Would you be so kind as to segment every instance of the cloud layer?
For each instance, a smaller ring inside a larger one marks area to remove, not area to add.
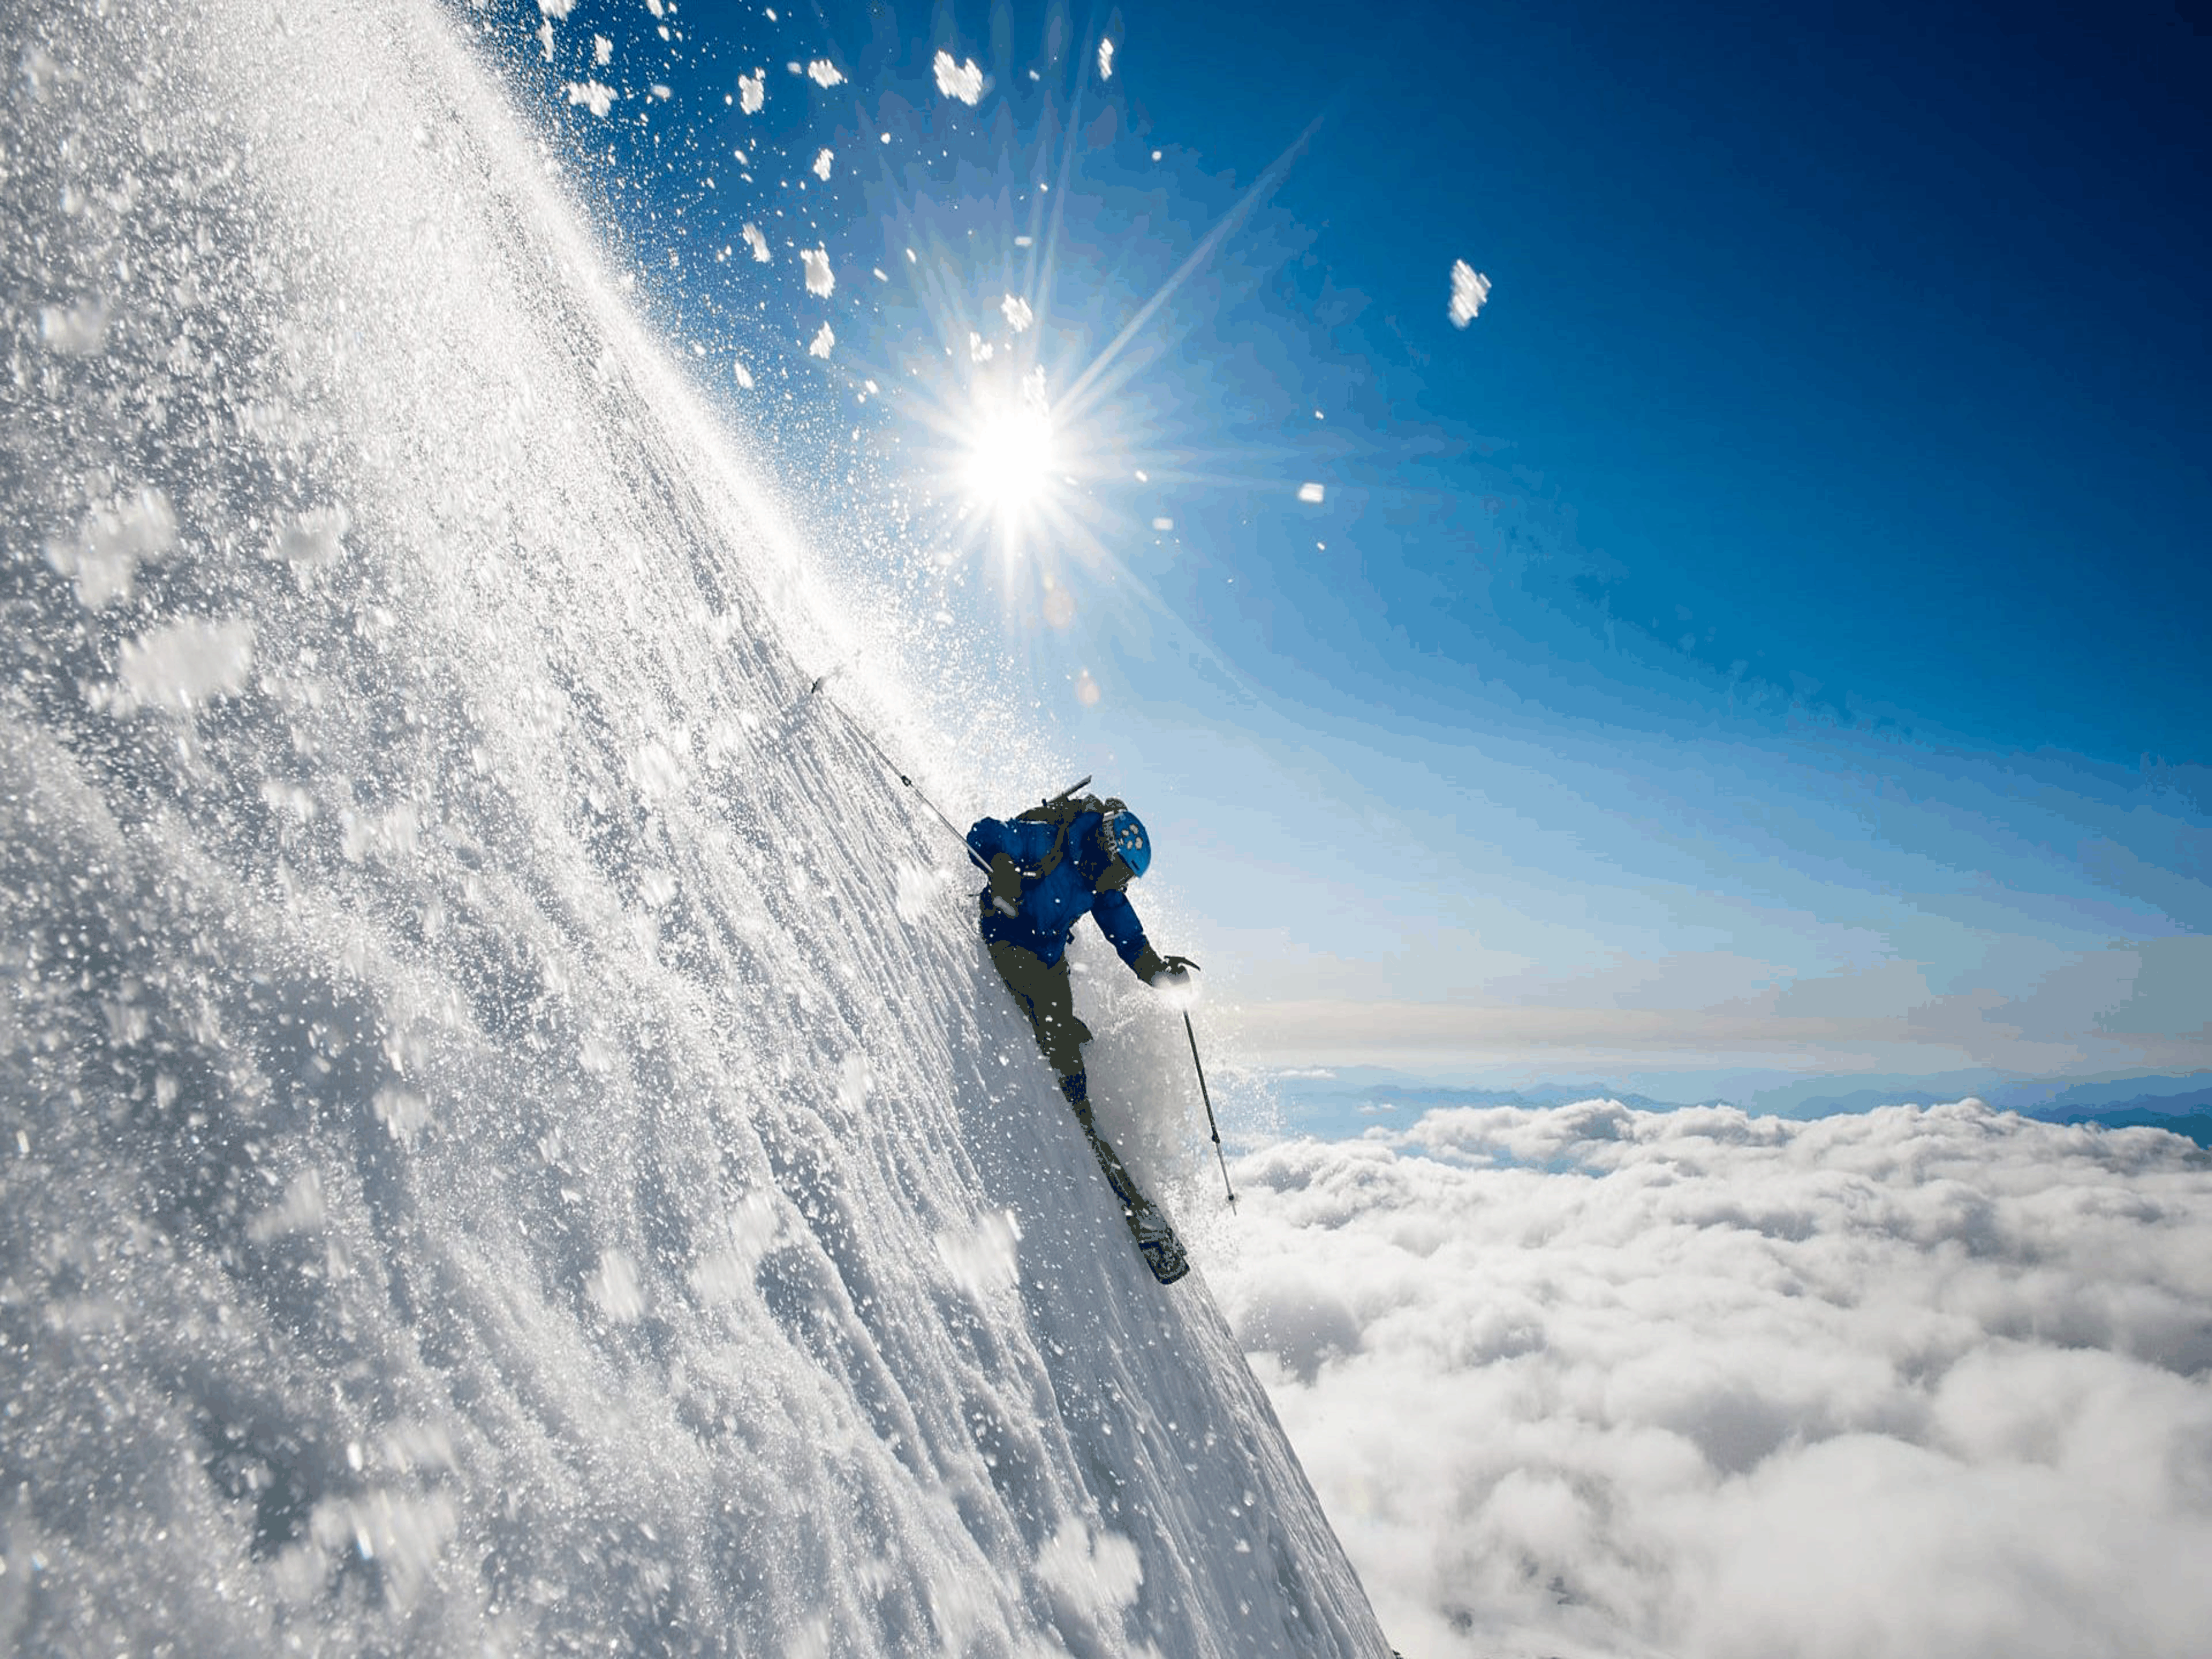
[[[1971,1103],[1798,1123],[1716,1108],[1650,1115],[1607,1103],[1434,1112],[1404,1135],[1279,1145],[1240,1163],[1241,1249],[1211,1274],[1397,1645],[1428,1656],[1672,1653],[1717,1656],[2194,1654],[2212,1626],[2212,1159],[2158,1130],[2103,1132],[2029,1122]]]

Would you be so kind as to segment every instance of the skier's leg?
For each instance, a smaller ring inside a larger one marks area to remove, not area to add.
[[[1062,1079],[1063,1092],[1067,1095],[1102,1170],[1123,1208],[1124,1218],[1150,1271],[1163,1285],[1176,1282],[1190,1270],[1187,1254],[1164,1213],[1139,1189],[1109,1142],[1098,1133],[1087,1099],[1087,1080],[1082,1073]]]
[[[1115,1194],[1127,1209],[1139,1213],[1153,1209],[1150,1200],[1144,1195],[1111,1146],[1097,1131],[1087,1096],[1087,1073],[1080,1072],[1061,1079],[1060,1086],[1089,1140],[1100,1167]]]
[[[1005,942],[989,942],[988,950],[994,964],[1028,1018],[1043,1054],[1058,1076],[1060,1090],[1073,1109],[1152,1273],[1163,1283],[1174,1283],[1188,1271],[1188,1260],[1164,1216],[1140,1190],[1110,1144],[1097,1133],[1088,1100],[1087,1080],[1081,1049],[1093,1034],[1073,1013],[1071,981],[1066,960],[1048,966],[1031,952]]]
[[[1063,1078],[1083,1072],[1082,1045],[1092,1038],[1091,1029],[1074,1016],[1071,980],[1066,958],[1048,965],[1025,948],[996,940],[987,945],[991,960],[1029,1019],[1042,1054],[1057,1075]]]

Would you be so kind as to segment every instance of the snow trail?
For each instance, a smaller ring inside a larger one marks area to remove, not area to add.
[[[1164,1292],[1132,1250],[1082,1141],[974,941],[943,832],[803,690],[856,641],[811,588],[794,534],[615,296],[534,143],[432,6],[109,3],[8,10],[3,317],[0,802],[0,1645],[32,1650],[413,1650],[1382,1655],[1368,1606],[1200,1275]],[[1142,1042],[1101,1074],[1146,1082]]]

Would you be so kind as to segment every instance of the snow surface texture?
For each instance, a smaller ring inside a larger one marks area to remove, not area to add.
[[[1797,1122],[1712,1108],[1652,1115],[1598,1101],[1570,1107],[1437,1111],[1405,1134],[1276,1146],[1236,1165],[1247,1242],[1216,1280],[1395,1640],[1425,1659],[1675,1654],[1736,1659],[1942,1654],[1948,1659],[2203,1655],[2212,1607],[2212,1158],[2164,1131],[2045,1126],[1968,1103]]]
[[[4,319],[14,373],[0,383],[5,626],[0,744],[0,1651],[1383,1654],[1367,1604],[1201,1277],[1166,1292],[1143,1270],[1080,1137],[981,956],[943,833],[879,775],[811,675],[855,644],[814,601],[793,538],[603,281],[531,141],[429,6],[106,3],[6,11]],[[1199,1205],[1168,1020],[1132,1021],[1137,987],[1099,999],[1101,1116],[1188,1223]]]

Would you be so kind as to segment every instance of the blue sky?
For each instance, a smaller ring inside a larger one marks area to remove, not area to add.
[[[1749,1094],[1796,1075],[1979,1081],[2212,1066],[2212,756],[2207,756],[2205,325],[2207,42],[2168,16],[1880,9],[1403,9],[1355,39],[1340,9],[1216,7],[647,9],[580,3],[563,18],[492,13],[599,180],[655,314],[746,438],[770,454],[823,544],[925,631],[930,705],[1033,703],[1051,746],[1139,805],[1157,833],[1163,942],[1208,962],[1219,1021],[1250,1054],[1291,1064],[1370,1063],[1478,1083],[1592,1079],[1655,1094]],[[1048,489],[1016,516],[981,507],[963,470],[977,426],[1039,368],[1058,449]],[[1447,316],[1450,266],[1463,258],[1495,285],[1470,326]],[[939,88],[936,53],[984,77],[975,103]],[[820,249],[836,286],[809,292],[799,250]]]

